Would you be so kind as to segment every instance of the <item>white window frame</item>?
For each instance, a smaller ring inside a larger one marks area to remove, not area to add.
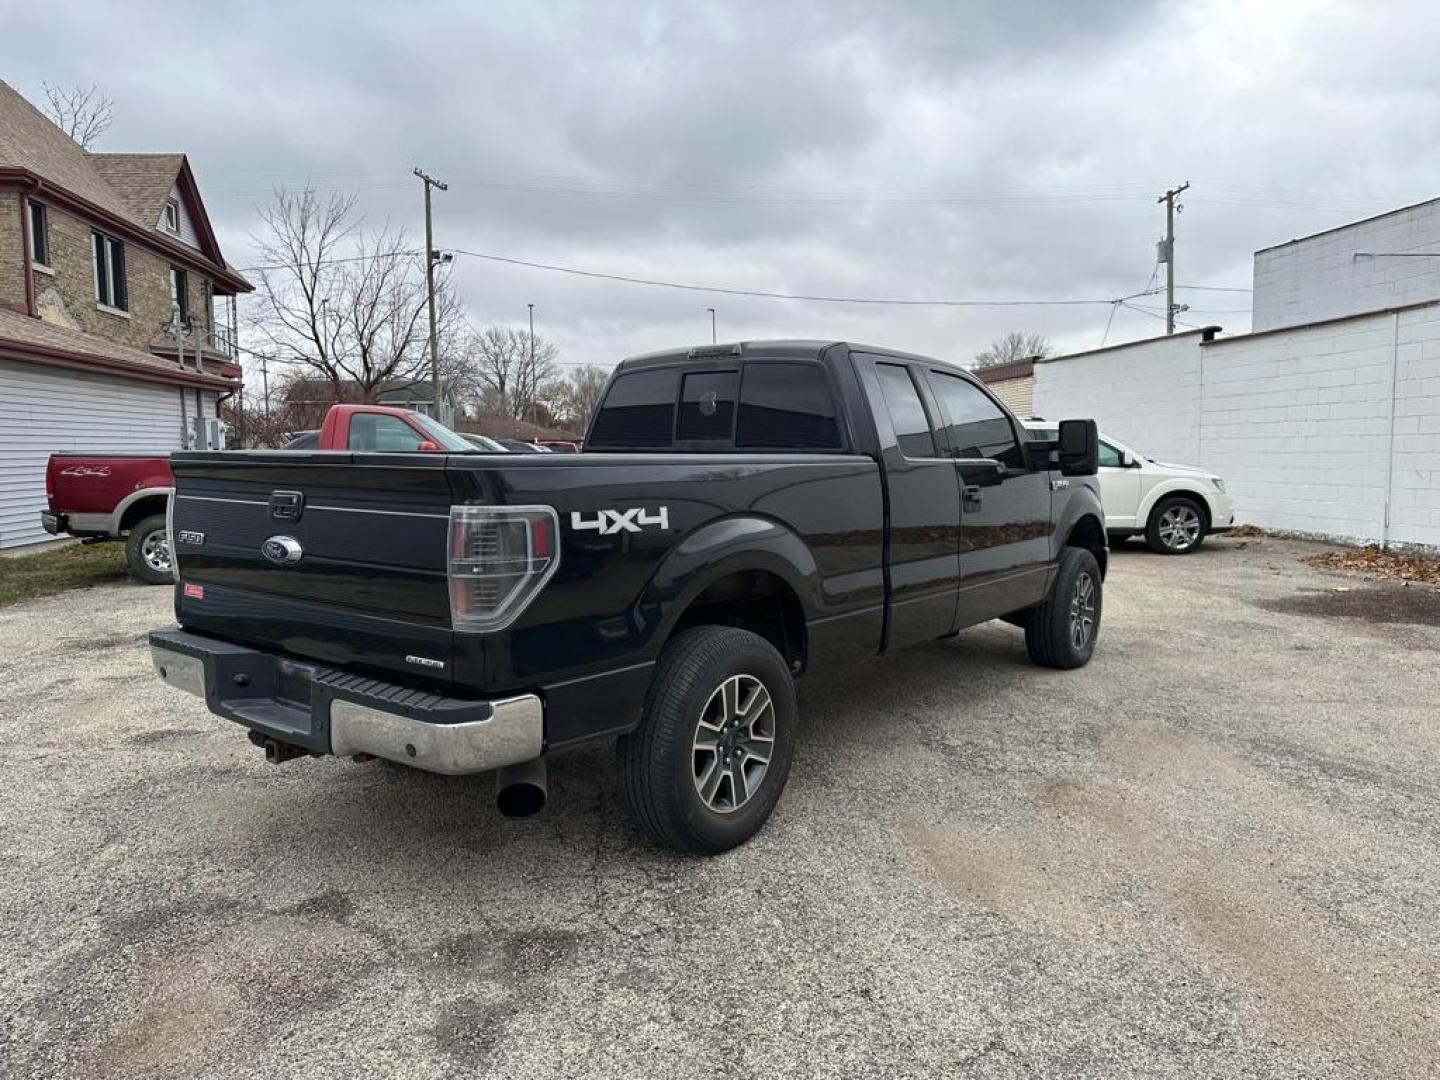
[[[177,200],[171,198],[166,200],[162,216],[163,227],[167,230],[178,235],[180,231],[180,208]]]
[[[117,293],[114,269],[114,251],[117,247],[121,253],[122,268],[129,268],[124,255],[124,242],[98,230],[92,230],[92,265],[97,306],[103,310],[128,316],[128,283],[122,282],[121,288]],[[106,271],[105,279],[109,286],[108,295],[101,288],[100,252],[94,242],[97,237],[102,243]],[[117,299],[124,299],[124,304],[117,303]]]

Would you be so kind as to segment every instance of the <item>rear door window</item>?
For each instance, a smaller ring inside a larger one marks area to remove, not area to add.
[[[734,372],[699,372],[685,374],[683,378],[680,410],[676,433],[676,440],[730,440],[734,427],[736,390],[739,376]]]
[[[929,381],[943,414],[948,442],[953,456],[959,458],[997,460],[1012,468],[1024,468],[1024,460],[1009,418],[989,396],[962,377],[932,370],[929,374]]]
[[[675,427],[675,403],[679,371],[673,368],[632,372],[619,376],[611,386],[596,418],[587,444],[592,447],[663,447],[671,444]]]
[[[933,431],[908,367],[896,364],[876,363],[875,369],[900,450],[907,458],[933,458],[938,456]]]
[[[824,368],[817,364],[751,361],[745,365],[741,387],[736,440],[736,447],[830,450],[842,447],[837,412]]]

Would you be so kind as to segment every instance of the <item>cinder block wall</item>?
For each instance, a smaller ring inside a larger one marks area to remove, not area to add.
[[[1440,252],[1440,199],[1254,253],[1252,330],[1262,330],[1440,299],[1440,257],[1356,257],[1356,252]]]
[[[1100,420],[1102,430],[1145,454],[1163,460],[1199,465],[1199,379],[1200,375],[1199,332],[1188,333],[1035,363],[1034,412],[1050,420],[1090,417]]]
[[[1242,523],[1351,540],[1393,542],[1440,547],[1440,305],[1380,313],[1299,329],[1245,335],[1204,344],[1192,334],[1036,364],[1036,407],[1046,417],[1094,415],[1103,430],[1157,459],[1205,467],[1224,477]]]

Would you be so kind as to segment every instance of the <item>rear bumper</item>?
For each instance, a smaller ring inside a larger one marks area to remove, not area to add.
[[[40,517],[42,528],[51,535],[58,535],[67,531],[66,523],[64,517],[46,509],[40,513]]]
[[[442,775],[480,773],[538,758],[544,750],[544,709],[540,697],[525,694],[492,701],[470,701],[413,689],[250,648],[175,627],[152,631],[149,636],[155,672],[167,684],[202,697],[211,711],[270,738],[318,754],[369,754]]]

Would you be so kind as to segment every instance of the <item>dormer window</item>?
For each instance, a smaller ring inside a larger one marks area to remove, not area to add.
[[[165,204],[162,219],[162,226],[167,231],[178,234],[180,230],[180,211],[178,202],[173,199],[168,199]]]

